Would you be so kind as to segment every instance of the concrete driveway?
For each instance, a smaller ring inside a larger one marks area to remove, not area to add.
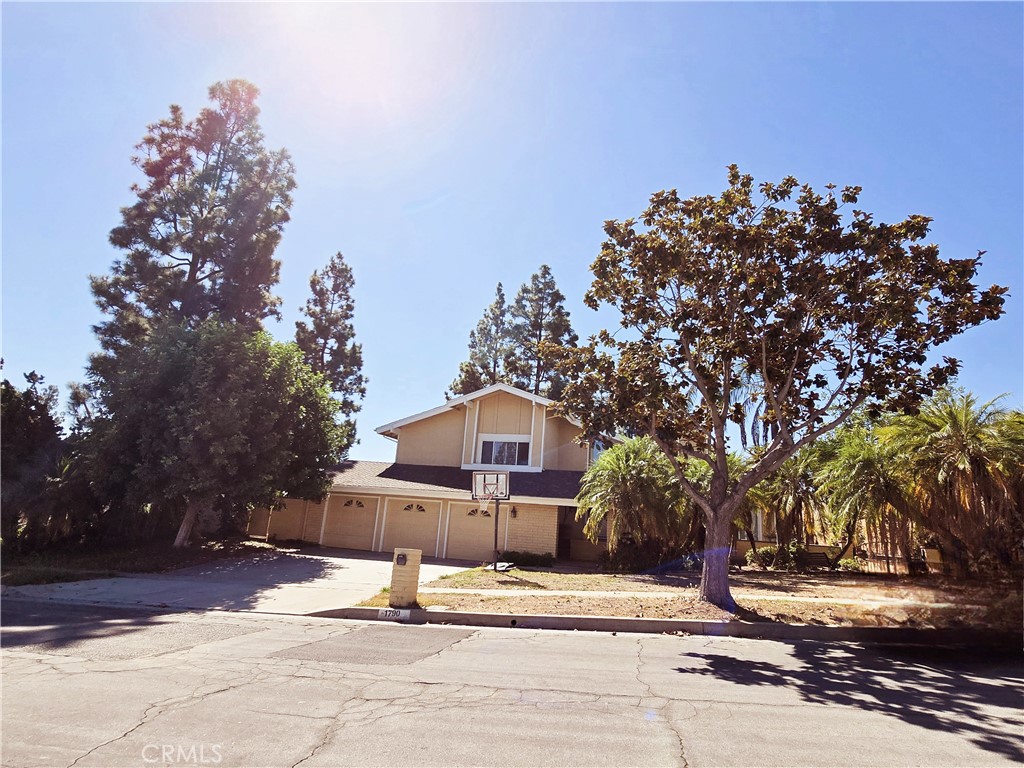
[[[55,600],[89,604],[139,606],[176,609],[245,611],[301,615],[352,606],[372,596],[391,582],[391,554],[322,548],[294,553],[276,553],[235,560],[226,560],[160,574],[147,574],[55,584],[3,588],[3,597]],[[421,566],[419,583],[426,583],[443,575],[457,572],[476,564],[428,558]]]

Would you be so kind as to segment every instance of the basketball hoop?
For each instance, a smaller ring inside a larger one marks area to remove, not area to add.
[[[473,475],[472,498],[479,501],[504,500],[509,499],[509,471],[475,471]]]
[[[480,507],[482,514],[486,515],[490,501],[495,500],[494,525],[494,558],[493,567],[496,572],[499,568],[498,559],[499,554],[498,533],[501,500],[509,500],[509,471],[475,471],[473,475],[473,482],[471,490],[472,498],[481,503]]]

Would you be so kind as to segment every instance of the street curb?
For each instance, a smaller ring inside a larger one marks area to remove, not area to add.
[[[939,629],[884,627],[855,627],[735,621],[703,621],[668,619],[532,614],[498,614],[410,609],[408,617],[400,620],[380,616],[382,609],[366,607],[351,607],[307,614],[313,617],[414,624],[451,624],[467,626],[636,633],[673,633],[759,639],[804,640],[832,642],[859,642],[875,644],[948,645],[979,647],[1022,648],[1022,637],[1014,633],[1000,633],[976,629]]]

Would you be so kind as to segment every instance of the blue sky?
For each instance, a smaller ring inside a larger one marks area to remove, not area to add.
[[[501,281],[510,297],[543,262],[551,266],[581,337],[615,320],[581,305],[606,219],[634,217],[656,190],[675,187],[685,196],[720,192],[729,162],[765,181],[793,174],[803,182],[862,185],[861,207],[890,222],[915,212],[935,218],[932,234],[944,256],[962,258],[987,249],[979,283],[1010,286],[1006,315],[939,350],[964,361],[960,383],[986,399],[1007,391],[1018,408],[1024,391],[1022,212],[1024,208],[1024,4],[1009,4],[414,4],[5,4],[2,10],[3,351],[8,379],[33,368],[58,385],[81,378],[99,317],[88,290],[87,274],[106,272],[115,254],[106,239],[139,176],[129,162],[134,143],[176,102],[191,116],[205,104],[208,85],[241,76],[259,85],[268,147],[287,147],[295,159],[299,188],[281,247],[283,322],[270,328],[280,339],[290,338],[312,273],[340,249],[355,271],[356,328],[370,381],[353,458],[391,460],[394,445],[372,431],[382,424],[440,404],[466,353],[466,339]]]

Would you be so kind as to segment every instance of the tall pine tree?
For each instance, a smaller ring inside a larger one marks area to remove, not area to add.
[[[90,360],[89,389],[79,393],[81,402],[93,391],[96,396],[87,438],[93,484],[105,493],[104,505],[138,518],[148,507],[174,510],[181,518],[176,545],[185,545],[197,521],[208,532],[221,515],[276,501],[285,493],[314,499],[330,485],[329,469],[343,456],[351,437],[337,418],[342,405],[330,397],[328,379],[310,369],[296,345],[274,343],[261,327],[263,319],[278,315],[279,299],[272,294],[280,269],[274,254],[288,216],[295,176],[287,151],[267,151],[258,122],[257,88],[246,81],[234,80],[213,85],[208,92],[213,105],[188,122],[176,105],[168,118],[150,126],[133,159],[146,180],[133,188],[137,203],[122,209],[122,223],[111,232],[110,242],[123,252],[107,276],[92,277],[92,291],[106,319],[95,328],[103,350]]]
[[[571,326],[569,313],[564,308],[565,297],[558,288],[549,267],[544,265],[532,276],[529,283],[521,287],[510,310],[510,337],[514,351],[509,369],[516,387],[556,400],[560,398],[566,382],[556,370],[549,355],[544,352],[542,345],[546,343],[558,346],[574,347],[579,339]]]
[[[145,174],[145,184],[132,187],[138,200],[121,211],[122,223],[111,231],[110,242],[125,254],[114,262],[110,275],[90,277],[97,305],[108,318],[95,327],[104,353],[93,357],[92,371],[103,378],[120,349],[146,339],[157,325],[167,322],[193,327],[213,315],[256,331],[265,317],[277,315],[279,300],[270,292],[279,279],[279,263],[273,255],[287,221],[295,182],[293,165],[286,150],[267,151],[258,121],[258,88],[242,79],[213,84],[208,91],[213,105],[188,122],[179,106],[171,105],[170,116],[150,126],[132,161]]]
[[[340,404],[341,413],[346,417],[347,439],[346,451],[355,442],[355,425],[350,416],[360,409],[359,401],[365,396],[367,379],[362,375],[362,358],[361,345],[354,342],[355,332],[353,325],[354,305],[352,294],[354,279],[351,267],[345,262],[342,252],[337,252],[324,269],[313,273],[310,279],[311,297],[301,311],[310,321],[296,321],[296,341],[303,354],[304,360],[315,372],[323,374],[328,381]]]
[[[461,363],[458,376],[452,384],[448,395],[453,396],[465,395],[499,382],[511,383],[511,377],[508,371],[512,349],[507,305],[502,283],[497,283],[495,300],[485,311],[475,330],[470,332],[469,343],[470,359]]]

